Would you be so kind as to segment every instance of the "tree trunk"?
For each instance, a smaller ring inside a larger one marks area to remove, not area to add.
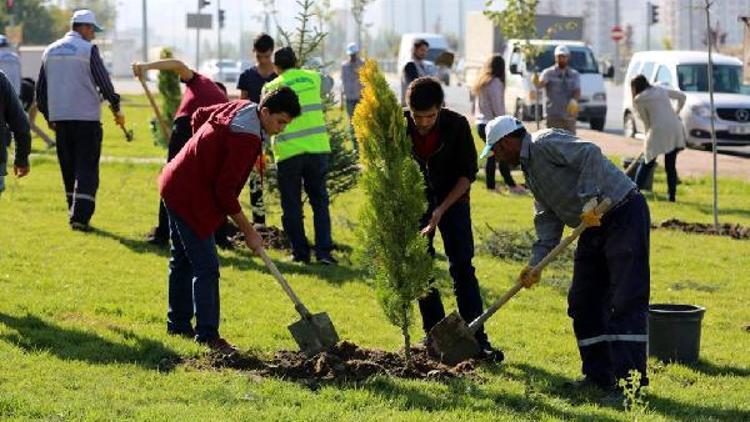
[[[404,340],[404,350],[405,358],[407,366],[411,366],[412,362],[412,358],[411,354],[410,343],[409,324],[405,323],[401,328],[402,329],[402,333]],[[406,307],[402,310],[403,314],[402,321],[407,321],[407,317],[408,311]]]

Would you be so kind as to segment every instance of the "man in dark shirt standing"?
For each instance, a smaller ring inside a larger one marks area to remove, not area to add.
[[[29,172],[30,168],[28,158],[30,151],[31,139],[29,122],[16,93],[11,83],[2,71],[0,73],[0,195],[4,190],[4,179],[7,172],[6,168],[7,164],[7,147],[11,140],[10,132],[12,132],[16,143],[15,157],[13,166],[14,174],[18,177],[25,177]]]
[[[477,155],[470,126],[465,117],[451,110],[443,108],[444,94],[439,81],[431,77],[423,77],[415,80],[409,85],[406,95],[409,110],[405,112],[408,126],[407,132],[413,143],[412,155],[419,165],[424,176],[428,205],[428,209],[421,222],[422,234],[429,237],[430,254],[435,255],[433,241],[436,228],[440,231],[448,261],[459,313],[465,321],[471,321],[483,313],[482,298],[472,262],[474,251],[469,196],[471,183],[475,180],[478,170]],[[426,333],[446,315],[438,290],[434,287],[418,302],[423,321],[423,328]],[[501,362],[504,358],[503,353],[491,346],[484,329],[480,328],[475,334],[481,349],[478,358]]]
[[[118,125],[123,126],[126,120],[120,110],[120,97],[115,91],[97,48],[92,42],[96,32],[102,31],[95,18],[94,13],[89,10],[77,10],[71,20],[71,31],[48,47],[43,54],[36,92],[38,107],[56,134],[57,153],[66,192],[70,226],[74,230],[87,232],[91,230],[89,223],[95,209],[96,194],[99,183],[99,163],[102,142],[101,111],[100,95],[109,102]]]
[[[244,71],[240,76],[237,87],[240,91],[240,99],[249,99],[253,103],[259,103],[263,86],[277,77],[273,64],[272,57],[275,45],[272,37],[263,33],[254,38],[253,51],[256,61],[256,65]],[[253,219],[256,229],[261,230],[265,228],[265,208],[263,198],[263,187],[261,175],[265,164],[265,154],[261,154],[255,166],[255,170],[251,175],[248,182]]]

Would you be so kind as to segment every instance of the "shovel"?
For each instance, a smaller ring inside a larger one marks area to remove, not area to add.
[[[126,142],[132,142],[134,137],[134,134],[132,129],[127,129],[123,124],[117,123],[116,123],[121,129],[125,137]],[[117,116],[117,113],[114,108],[110,106],[110,108],[112,112],[115,117]]]
[[[161,112],[155,101],[153,96],[150,91],[143,76],[139,76],[138,79],[154,111],[164,138],[164,139],[169,140],[171,136],[171,130],[169,126],[162,116]]]
[[[443,363],[454,365],[476,356],[480,350],[479,345],[475,337],[475,333],[486,321],[523,288],[520,278],[514,286],[491,306],[481,315],[467,325],[457,312],[453,312],[435,325],[429,332],[429,338],[432,348],[440,358]],[[536,265],[532,268],[532,272],[539,272],[552,261],[589,226],[582,221],[575,229],[554,248]],[[584,206],[584,211],[595,208],[598,215],[604,214],[611,207],[611,201],[608,197],[597,205],[595,198]]]
[[[262,248],[259,254],[266,266],[274,276],[294,304],[295,308],[302,318],[300,320],[288,326],[288,328],[298,345],[301,351],[308,357],[313,356],[320,352],[330,348],[339,342],[339,338],[333,325],[327,313],[323,313],[311,314],[293,291],[288,283]]]

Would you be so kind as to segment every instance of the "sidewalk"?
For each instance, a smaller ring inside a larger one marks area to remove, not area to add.
[[[642,149],[643,141],[612,134],[584,129],[578,127],[578,136],[583,139],[591,141],[598,145],[606,155],[624,158],[638,156]],[[711,152],[691,149],[684,149],[677,157],[677,169],[680,176],[708,176],[712,175],[713,162]],[[719,177],[739,179],[750,181],[750,159],[719,154],[717,161],[718,173]],[[663,166],[663,156],[658,158],[659,164]]]

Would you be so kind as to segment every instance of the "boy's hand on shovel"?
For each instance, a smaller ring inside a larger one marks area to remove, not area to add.
[[[534,271],[534,268],[530,266],[526,266],[521,272],[519,276],[519,279],[522,285],[526,288],[531,288],[535,284],[539,282],[541,278],[541,271]]]
[[[263,238],[252,228],[243,234],[245,234],[245,243],[248,248],[256,254],[260,256],[260,251],[263,250]]]

